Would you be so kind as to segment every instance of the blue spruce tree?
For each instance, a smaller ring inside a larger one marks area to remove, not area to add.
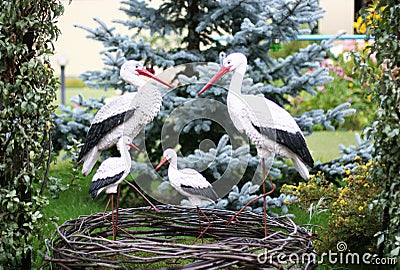
[[[173,144],[168,143],[169,136],[164,137],[164,147],[175,147],[179,145],[182,156],[180,162],[186,166],[202,170],[207,179],[212,182],[224,175],[228,178],[240,171],[241,181],[239,187],[251,188],[251,192],[235,188],[227,201],[219,203],[222,208],[230,204],[239,207],[247,201],[242,198],[240,203],[231,198],[239,198],[236,193],[250,194],[256,192],[254,185],[261,183],[255,147],[235,148],[236,140],[243,141],[243,137],[238,139],[234,136],[226,137],[227,130],[215,121],[197,117],[207,110],[214,110],[212,104],[207,108],[199,100],[197,93],[217,69],[224,54],[239,51],[247,55],[249,68],[241,91],[245,93],[261,94],[283,106],[290,106],[287,96],[296,96],[302,91],[313,93],[315,88],[331,80],[326,69],[319,65],[332,45],[332,41],[311,44],[284,58],[275,58],[271,56],[271,48],[281,43],[287,43],[295,39],[298,35],[310,33],[324,13],[316,0],[238,0],[202,1],[198,0],[176,1],[163,1],[157,9],[152,7],[145,1],[123,0],[121,9],[129,16],[129,20],[115,20],[114,23],[123,25],[130,29],[132,34],[126,36],[115,32],[115,28],[106,25],[99,19],[94,19],[99,25],[94,29],[80,25],[76,26],[87,31],[89,38],[103,43],[105,49],[101,52],[105,67],[103,70],[87,71],[81,76],[87,85],[100,89],[115,88],[124,91],[136,91],[133,86],[128,85],[119,78],[119,67],[128,59],[142,60],[149,68],[163,69],[184,64],[184,70],[175,76],[178,86],[163,97],[163,106],[157,117],[145,130],[146,151],[153,164],[159,160],[163,150],[160,144],[162,129],[170,130],[166,134],[179,131],[179,139]],[[88,122],[102,101],[86,101],[81,98],[75,101],[84,107],[75,113],[64,109],[64,115],[55,115],[56,121],[64,134],[59,134],[58,140],[65,140],[67,134],[77,139],[84,139]],[[355,111],[349,108],[350,104],[344,104],[327,112],[317,109],[294,116],[305,135],[312,133],[312,125],[321,124],[332,130],[332,121],[344,121],[343,117]],[[270,171],[273,178],[278,179],[281,183],[294,181],[300,178],[292,167],[276,156]],[[203,97],[226,104],[226,89],[229,82],[228,78],[219,81],[219,86],[213,86]],[[132,161],[133,168],[156,177],[149,164]],[[191,107],[187,110],[178,110],[179,117],[167,124],[169,118],[176,108]],[[76,115],[75,120],[80,129],[68,128],[68,120]],[[227,111],[220,110],[221,117],[229,118]],[[194,62],[211,62],[203,65],[189,64]],[[209,142],[208,146],[200,147],[203,142]],[[160,188],[164,190],[167,184],[162,184]],[[254,183],[244,185],[248,180]]]

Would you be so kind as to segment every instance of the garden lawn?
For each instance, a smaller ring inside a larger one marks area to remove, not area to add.
[[[67,87],[65,91],[65,97],[66,105],[71,105],[70,99],[75,96],[79,94],[83,95],[84,98],[87,99],[90,97],[101,99],[104,95],[107,98],[111,97],[116,96],[115,90],[114,89],[110,89],[106,91],[102,89],[86,88],[88,87],[82,88],[71,88]],[[55,102],[53,103],[57,104],[61,104],[61,90],[58,90],[57,94],[57,98]]]
[[[307,144],[315,161],[319,161],[326,162],[336,158],[340,157],[340,150],[338,145],[342,144],[347,147],[351,145],[358,145],[354,134],[358,133],[361,134],[361,131],[318,131],[320,132],[315,132],[311,135],[306,137]]]

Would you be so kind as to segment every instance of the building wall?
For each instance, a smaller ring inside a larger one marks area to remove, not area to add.
[[[326,12],[323,19],[319,23],[319,34],[336,34],[340,31],[344,31],[348,34],[353,34],[354,7],[354,1],[344,0],[320,0],[320,6],[324,8]]]
[[[65,9],[64,14],[59,19],[57,25],[61,30],[61,34],[55,44],[55,55],[50,58],[51,63],[57,74],[59,74],[60,67],[57,63],[57,57],[64,56],[68,58],[68,63],[65,69],[66,76],[78,76],[88,70],[101,69],[103,65],[99,52],[104,49],[103,45],[99,42],[86,37],[88,32],[80,28],[74,27],[75,24],[87,26],[95,29],[98,25],[92,18],[98,18],[105,22],[109,26],[119,26],[111,21],[117,19],[126,19],[125,14],[118,9],[121,7],[120,0],[62,0]],[[115,32],[127,32],[126,28],[120,26]]]
[[[115,33],[130,34],[128,29],[111,22],[115,19],[126,19],[126,14],[119,10],[121,6],[120,0],[61,0],[65,8],[64,15],[59,18],[58,26],[60,27],[62,34],[55,43],[55,55],[51,57],[51,62],[58,75],[60,68],[57,62],[57,58],[63,55],[68,58],[68,63],[66,67],[66,76],[78,76],[88,70],[97,70],[102,68],[103,64],[99,52],[104,49],[100,42],[86,38],[88,33],[82,29],[74,27],[74,23],[94,28],[99,25],[92,18],[98,18],[105,22],[108,26],[112,26],[116,27]],[[341,30],[346,30],[348,34],[353,34],[354,1],[344,0],[320,0],[320,4],[326,11],[324,18],[319,23],[319,30],[321,34],[335,34]],[[149,3],[156,7],[161,0],[154,0]]]

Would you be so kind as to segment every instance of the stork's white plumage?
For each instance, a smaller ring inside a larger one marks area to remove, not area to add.
[[[92,184],[89,190],[93,198],[97,197],[105,188],[105,193],[109,194],[113,194],[117,193],[117,189],[119,184],[127,177],[130,171],[131,165],[131,158],[129,152],[129,147],[136,148],[132,143],[132,139],[126,136],[122,136],[118,141],[117,146],[121,156],[119,157],[110,157],[103,161],[94,175],[92,179]]]
[[[265,237],[267,236],[266,215],[266,195],[274,190],[273,186],[270,192],[266,193],[265,177],[266,173],[265,159],[273,153],[292,159],[295,167],[304,179],[309,179],[309,172],[307,166],[313,167],[314,162],[306,144],[305,139],[300,129],[295,121],[288,112],[270,100],[262,96],[248,95],[241,94],[241,88],[244,76],[247,66],[247,59],[245,55],[241,53],[232,53],[223,60],[222,67],[214,77],[199,91],[199,95],[205,91],[222,76],[228,72],[233,72],[227,97],[227,105],[229,114],[234,125],[240,132],[245,133],[256,146],[258,154],[261,158],[263,175],[263,180],[262,184],[263,188],[264,231]],[[255,198],[250,201],[230,219],[229,223],[244,210],[247,206],[259,198]]]
[[[256,146],[258,154],[262,159],[264,164],[264,159],[270,156],[271,153],[275,153],[293,160],[294,165],[297,170],[304,179],[309,179],[309,172],[307,166],[313,167],[314,162],[310,153],[307,147],[305,139],[299,127],[291,115],[284,109],[265,97],[252,95],[241,94],[241,86],[247,66],[247,59],[245,55],[241,53],[232,53],[225,58],[221,68],[218,72],[203,88],[199,93],[199,95],[205,91],[222,76],[228,72],[233,72],[231,81],[227,97],[227,105],[229,114],[236,128],[241,132],[246,134]]]
[[[135,93],[129,93],[114,99],[102,107],[97,113],[92,122],[81,150],[78,158],[78,162],[83,162],[82,175],[88,175],[96,163],[102,151],[111,147],[116,144],[120,137],[124,135],[134,138],[147,124],[151,122],[158,113],[162,104],[162,96],[159,89],[151,85],[143,86],[147,83],[138,76],[143,75],[155,80],[171,88],[169,84],[157,78],[152,74],[146,70],[140,62],[131,59],[123,64],[120,71],[120,75],[123,80],[137,87],[138,91]]]
[[[164,151],[163,155],[164,157],[160,163],[156,166],[155,170],[157,170],[164,164],[169,161],[168,173],[168,177],[170,181],[171,186],[177,190],[181,194],[189,199],[190,203],[194,206],[198,206],[202,205],[204,199],[213,203],[219,198],[212,186],[200,173],[193,169],[187,168],[178,170],[177,163],[177,152],[173,149],[169,148]]]
[[[103,218],[105,219],[105,213],[111,200],[111,210],[113,234],[113,239],[116,240],[116,225],[118,218],[118,202],[119,198],[117,198],[117,213],[114,218],[114,199],[113,195],[117,192],[119,188],[119,184],[127,177],[130,171],[131,165],[131,158],[129,152],[129,147],[136,148],[132,143],[132,139],[126,136],[122,136],[118,141],[117,146],[121,156],[119,157],[112,157],[107,159],[103,161],[94,175],[92,179],[92,184],[89,190],[93,198],[97,197],[104,189],[106,194],[111,194],[103,214]]]

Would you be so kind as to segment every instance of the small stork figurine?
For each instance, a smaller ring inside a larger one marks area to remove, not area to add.
[[[168,173],[168,177],[170,181],[171,186],[175,189],[181,194],[189,199],[190,203],[197,208],[200,227],[200,235],[196,238],[194,242],[196,242],[199,238],[203,236],[210,226],[210,221],[208,217],[202,212],[199,206],[201,206],[204,199],[215,204],[215,202],[219,197],[215,191],[210,183],[200,173],[193,169],[187,168],[179,170],[177,166],[177,154],[174,149],[168,148],[163,153],[163,158],[159,164],[155,168],[156,171],[164,164],[169,161]],[[208,221],[208,225],[203,231],[201,227],[200,212]]]
[[[128,184],[132,184],[125,180],[130,172],[131,166],[131,157],[129,151],[129,147],[139,150],[132,142],[132,139],[126,136],[123,136],[118,139],[117,148],[120,153],[121,157],[111,157],[103,161],[94,175],[92,179],[92,183],[89,190],[94,200],[104,189],[106,194],[111,194],[103,214],[103,218],[106,219],[105,214],[111,201],[111,210],[113,233],[113,239],[116,240],[116,226],[118,219],[118,209],[119,193],[120,189],[119,185],[122,181],[126,181]],[[147,201],[157,212],[159,211],[135,186],[131,185],[136,189],[138,193],[144,197]],[[114,218],[114,194],[118,192],[117,199],[116,214]]]

